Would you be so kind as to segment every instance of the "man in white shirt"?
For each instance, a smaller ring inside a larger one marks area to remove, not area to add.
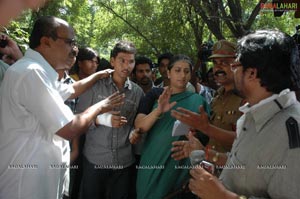
[[[63,102],[70,97],[75,97],[82,93],[99,79],[109,75],[105,72],[99,72],[85,79],[70,85],[66,85],[59,82],[56,70],[68,70],[73,64],[78,51],[76,44],[74,30],[67,22],[61,19],[47,16],[37,20],[34,26],[30,37],[29,48],[23,57],[8,69],[2,83],[2,92],[0,99],[0,198],[17,198],[21,199],[32,198],[36,199],[45,198],[57,199],[62,197],[64,180],[66,176],[66,169],[69,165],[68,141],[84,132],[95,119],[97,115],[109,111],[114,107],[122,104],[124,96],[116,93],[90,107],[81,114],[73,115],[72,111]]]

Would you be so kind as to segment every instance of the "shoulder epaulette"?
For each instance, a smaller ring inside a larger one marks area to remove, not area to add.
[[[286,125],[288,133],[289,141],[289,147],[290,149],[299,148],[300,146],[300,137],[298,124],[297,120],[296,120],[292,117],[291,117],[286,120]]]

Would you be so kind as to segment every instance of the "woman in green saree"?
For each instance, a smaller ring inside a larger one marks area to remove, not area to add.
[[[186,90],[186,86],[191,77],[192,66],[192,62],[190,58],[184,55],[176,55],[170,62],[168,69],[168,77],[170,80],[170,86],[166,88],[154,88],[141,100],[140,104],[141,110],[138,114],[135,121],[135,128],[139,128],[141,133],[147,133],[147,137],[144,144],[140,164],[138,167],[137,186],[137,199],[158,199],[163,198],[170,193],[180,188],[189,177],[189,173],[190,163],[188,159],[177,161],[171,158],[171,154],[172,142],[185,139],[185,136],[178,136],[172,137],[172,131],[175,120],[170,114],[170,110],[181,107],[198,113],[198,108],[201,104],[209,114],[209,108],[204,98],[197,94]],[[208,137],[197,131],[197,136],[204,145],[208,142]]]

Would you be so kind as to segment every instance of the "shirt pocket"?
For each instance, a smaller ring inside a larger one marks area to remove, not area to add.
[[[232,152],[229,156],[230,160],[229,164],[231,167],[238,168],[243,168],[245,167],[246,159],[245,154],[240,154],[240,152],[236,151],[232,151]]]
[[[238,152],[232,152],[228,157],[229,159],[223,169],[222,176],[221,174],[220,180],[224,182],[226,187],[236,191],[235,189],[239,189],[246,185],[247,176],[245,171],[246,171],[245,163],[244,158],[242,158]]]

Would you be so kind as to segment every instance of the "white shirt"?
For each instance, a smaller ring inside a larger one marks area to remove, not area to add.
[[[45,59],[38,52],[28,49],[23,58],[18,61],[8,69],[2,83],[2,92],[0,98],[0,155],[1,159],[0,164],[0,198],[20,198],[24,199],[28,198],[35,199],[47,198],[51,199],[60,198],[63,191],[63,183],[66,176],[66,168],[69,164],[68,141],[54,134],[73,119],[73,112],[64,104],[64,100],[75,91],[70,85],[63,85],[57,81],[58,75]]]

